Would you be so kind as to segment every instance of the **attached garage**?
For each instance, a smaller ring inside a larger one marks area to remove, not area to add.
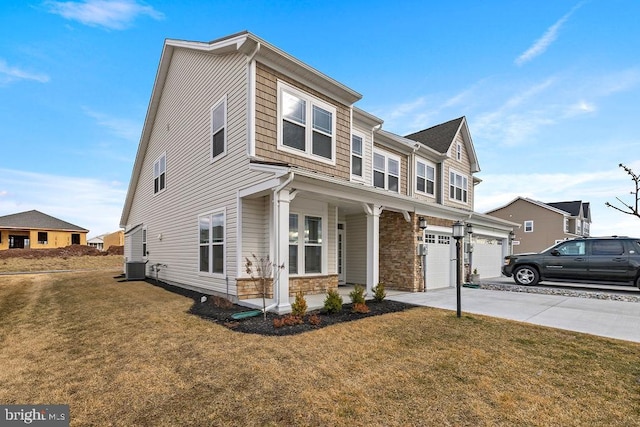
[[[474,238],[472,258],[472,271],[476,268],[481,278],[499,277],[501,275],[501,271],[503,256],[503,250],[502,239],[478,236]]]
[[[427,261],[427,290],[449,287],[451,284],[451,274],[454,263],[455,242],[450,235],[431,233],[427,233],[425,237],[428,250]]]

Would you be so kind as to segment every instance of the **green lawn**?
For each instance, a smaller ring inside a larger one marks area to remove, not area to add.
[[[241,334],[186,313],[192,301],[143,282],[117,282],[118,270],[44,275],[0,276],[0,402],[5,404],[70,403],[71,425],[122,426],[235,425],[239,426],[346,425],[403,426],[410,425],[493,426],[497,425],[612,426],[640,426],[640,344],[626,342],[473,315],[457,319],[452,312],[428,308],[418,308],[329,327],[295,336],[269,337]]]

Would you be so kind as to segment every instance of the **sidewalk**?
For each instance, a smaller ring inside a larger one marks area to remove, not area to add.
[[[461,306],[462,312],[484,315],[590,334],[640,343],[640,303],[605,300],[575,297],[477,289],[462,287],[461,292]],[[456,310],[456,288],[445,288],[421,293],[406,293],[387,296],[388,299],[419,305],[451,310]]]

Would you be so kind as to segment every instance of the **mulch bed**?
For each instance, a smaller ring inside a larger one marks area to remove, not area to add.
[[[406,303],[388,300],[377,302],[373,300],[367,301],[368,313],[353,313],[351,304],[344,304],[342,310],[337,313],[327,313],[323,310],[315,310],[307,313],[302,324],[274,327],[274,319],[282,319],[283,316],[268,312],[266,321],[262,314],[240,320],[235,320],[230,317],[236,313],[250,311],[251,309],[234,304],[223,298],[207,295],[191,290],[156,281],[151,279],[147,279],[148,283],[174,293],[193,299],[194,303],[188,312],[207,320],[215,322],[237,332],[248,333],[271,336],[280,336],[293,335],[310,331],[336,324],[357,320],[368,317],[407,310],[416,306]],[[315,324],[310,323],[310,317],[314,315],[319,323]],[[202,296],[207,296],[206,302],[201,301]]]

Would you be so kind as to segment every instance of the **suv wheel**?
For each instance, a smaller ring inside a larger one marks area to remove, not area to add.
[[[516,268],[514,272],[514,280],[516,284],[521,285],[528,286],[532,286],[536,285],[539,281],[539,274],[535,268],[528,266],[522,266]]]

